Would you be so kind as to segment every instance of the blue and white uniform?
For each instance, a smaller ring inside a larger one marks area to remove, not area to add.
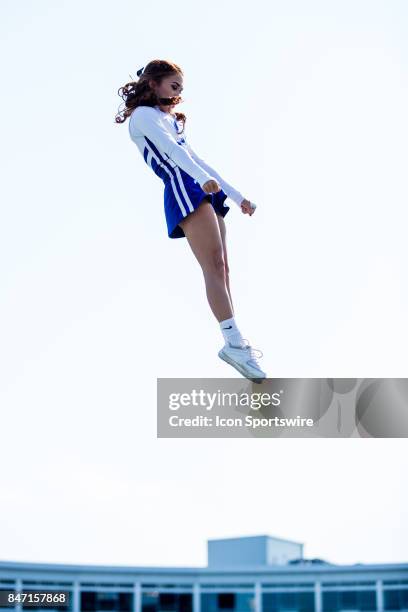
[[[224,217],[230,208],[224,203],[227,196],[239,206],[244,199],[243,195],[226,182],[220,175],[203,160],[198,157],[186,140],[185,134],[178,134],[180,125],[177,121],[175,115],[161,111],[157,105],[153,107],[147,106],[139,106],[132,113],[129,120],[129,133],[132,140],[137,146],[145,161],[164,182],[164,206],[169,238],[178,238],[185,237],[184,231],[178,224],[184,218],[198,207],[204,197],[213,205],[215,212]],[[210,179],[217,180],[222,190],[212,194],[206,194],[201,187]]]

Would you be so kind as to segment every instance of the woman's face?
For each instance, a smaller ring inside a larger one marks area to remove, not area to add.
[[[183,77],[177,73],[173,74],[162,78],[160,85],[152,83],[158,97],[168,98],[180,95],[183,89]],[[168,108],[172,108],[176,105],[169,105]]]

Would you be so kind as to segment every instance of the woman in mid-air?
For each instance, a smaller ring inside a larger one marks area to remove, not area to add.
[[[229,271],[226,246],[226,228],[224,218],[230,208],[224,203],[227,196],[238,205],[243,214],[253,215],[256,206],[245,198],[222,178],[219,174],[194,152],[186,139],[184,128],[186,117],[183,113],[173,111],[174,107],[183,100],[179,94],[183,89],[183,72],[179,66],[166,60],[152,60],[144,67],[137,71],[138,80],[129,82],[118,90],[118,94],[125,102],[125,108],[115,116],[116,123],[123,123],[129,117],[129,133],[132,140],[137,146],[147,164],[164,182],[164,207],[169,238],[186,238],[203,271],[208,302],[213,313],[220,325],[225,344],[218,353],[219,357],[234,367],[247,378],[257,382],[266,377],[259,364],[255,349],[242,337],[235,320],[229,282]]]

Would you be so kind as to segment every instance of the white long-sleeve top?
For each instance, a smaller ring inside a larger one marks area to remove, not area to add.
[[[177,121],[174,115],[160,110],[158,106],[138,106],[132,113],[129,120],[129,133],[132,140],[136,145],[147,163],[157,174],[156,167],[164,165],[160,162],[160,157],[172,166],[177,165],[194,179],[202,187],[208,180],[215,179],[227,196],[239,206],[245,198],[240,192],[235,189],[217,173],[214,169],[195,153],[187,141],[185,134],[179,134]],[[152,156],[154,160],[154,165],[152,165]],[[148,149],[149,154],[145,154]]]

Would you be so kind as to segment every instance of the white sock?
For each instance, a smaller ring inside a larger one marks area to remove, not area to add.
[[[239,330],[236,324],[234,317],[233,317],[220,322],[220,327],[226,344],[230,343],[232,345],[236,347],[246,345]]]

